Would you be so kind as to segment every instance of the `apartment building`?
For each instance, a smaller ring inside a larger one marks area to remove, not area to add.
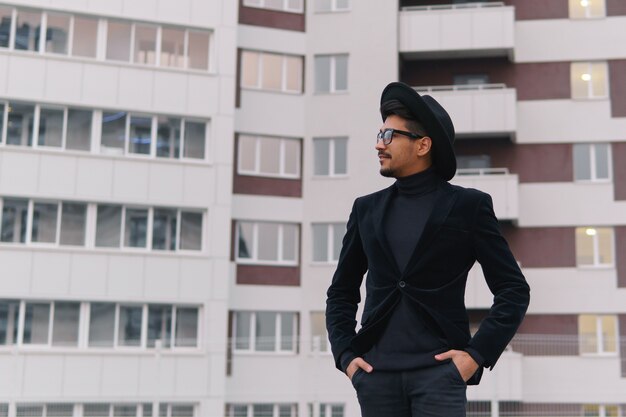
[[[380,121],[377,108],[380,91],[391,80],[401,80],[438,99],[449,111],[456,126],[459,169],[453,183],[490,192],[504,232],[532,288],[532,304],[518,335],[492,371],[486,373],[480,386],[468,388],[468,414],[476,416],[626,416],[626,226],[626,53],[618,40],[626,36],[626,8],[620,0],[574,0],[481,2],[442,0],[408,0],[377,2],[338,0],[242,0],[239,5],[231,257],[236,269],[230,288],[229,351],[225,399],[227,416],[359,416],[355,393],[346,378],[335,370],[328,349],[323,320],[325,293],[336,262],[347,217],[354,197],[388,186],[390,181],[379,177],[373,146]],[[466,299],[474,331],[492,304],[479,264],[470,271]]]
[[[236,5],[226,2],[164,0],[62,1],[17,0],[0,2],[0,272],[0,416],[165,416],[170,417],[223,415],[228,280],[231,272],[227,244],[230,234],[232,141],[234,126]]]

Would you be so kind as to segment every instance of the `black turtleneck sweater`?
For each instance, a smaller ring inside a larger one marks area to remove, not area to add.
[[[407,370],[430,366],[437,363],[433,355],[447,350],[447,344],[434,325],[430,324],[428,316],[423,313],[403,295],[400,301],[392,313],[380,339],[372,349],[363,356],[365,360],[378,370]],[[397,191],[390,202],[385,215],[384,225],[386,237],[400,271],[404,270],[415,250],[427,220],[432,211],[437,187],[443,181],[432,168],[410,176],[397,179],[395,184]]]

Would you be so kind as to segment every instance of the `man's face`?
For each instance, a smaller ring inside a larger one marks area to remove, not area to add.
[[[426,168],[430,163],[425,158],[423,154],[423,147],[422,140],[416,140],[400,134],[394,134],[390,145],[385,145],[381,140],[377,143],[375,148],[378,152],[380,167],[380,172],[383,176],[397,178],[407,176],[418,172]],[[389,115],[380,129],[381,132],[387,129],[395,129],[407,131],[406,123],[404,119],[396,115]],[[425,139],[430,141],[430,137]],[[423,165],[428,162],[428,165]]]

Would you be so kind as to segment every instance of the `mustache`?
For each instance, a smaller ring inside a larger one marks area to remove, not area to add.
[[[391,158],[391,155],[387,153],[383,152],[378,152],[378,155],[379,157],[382,156]]]

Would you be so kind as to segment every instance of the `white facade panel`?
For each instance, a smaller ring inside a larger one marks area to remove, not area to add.
[[[513,49],[514,45],[514,8],[506,6],[496,7],[470,7],[456,8],[452,5],[435,7],[419,7],[414,10],[407,9],[400,12],[399,21],[399,53],[414,53],[477,50],[489,50],[493,49],[505,51]]]
[[[65,254],[50,252],[43,250],[34,253],[32,259],[33,265],[32,269],[31,288],[30,294],[41,297],[63,296],[67,294],[70,286],[70,271],[71,267],[70,258]]]
[[[303,209],[302,200],[288,197],[280,197],[241,195],[233,195],[232,215],[233,219],[240,220],[261,220],[283,222],[293,222],[298,223],[302,221],[302,213]]]
[[[518,127],[516,138],[517,144],[542,143],[602,142],[611,141],[623,137],[626,130],[626,118],[612,118],[611,113],[611,101],[607,99],[591,99],[587,100],[543,100],[521,101],[517,103],[518,113]],[[593,135],[588,134],[593,131]]]
[[[286,286],[248,285],[239,285],[231,287],[230,292],[231,296],[231,300],[229,304],[229,309],[235,311],[239,310],[256,311],[299,311],[301,307],[301,289],[297,287]],[[280,300],[280,304],[277,304],[277,300]]]
[[[256,50],[269,52],[273,52],[281,54],[302,55],[306,54],[307,38],[307,34],[299,31],[288,31],[257,26],[253,26],[241,24],[237,26],[237,46],[242,49]]]
[[[112,196],[113,184],[113,171],[114,165],[112,160],[108,158],[77,158],[76,193],[77,196],[83,196],[87,199],[91,199],[110,200]]]
[[[181,300],[198,301],[205,299],[211,293],[215,298],[220,296],[212,289],[211,283],[217,280],[226,279],[226,277],[221,277],[212,273],[211,266],[218,262],[214,261],[208,261],[204,259],[184,259],[180,264],[178,275],[179,279],[178,290],[178,295]]]
[[[39,169],[39,155],[19,152],[8,152],[2,149],[1,153],[2,157],[0,168],[0,192],[5,196],[17,196],[24,195],[30,191],[38,189]]]
[[[0,263],[5,271],[10,271],[10,273],[3,276],[11,278],[0,279],[0,293],[7,297],[18,297],[23,294],[27,294],[31,288],[31,279],[33,267],[33,253],[29,251],[14,249],[7,245],[3,244],[0,248]]]
[[[457,185],[468,188],[474,188],[487,193],[492,197],[493,204],[496,217],[501,220],[508,219],[516,219],[519,215],[518,201],[519,193],[519,180],[517,174],[499,173],[492,173],[487,172],[481,175],[456,175],[451,181],[451,183]]]
[[[83,69],[82,91],[81,102],[86,105],[110,108],[114,108],[117,106],[119,73],[121,69],[115,66],[103,65],[95,63],[85,63]]]
[[[133,158],[132,160],[117,159],[113,161],[113,199],[119,201],[145,202],[149,201],[148,196],[149,166],[147,162],[141,161]]]
[[[140,69],[124,68],[119,71],[118,98],[117,103],[125,108],[136,109],[149,109],[153,108],[153,84],[154,72]]]
[[[93,297],[98,298],[107,293],[108,262],[107,257],[97,254],[82,253],[74,252],[71,257],[70,285],[67,293],[71,297],[86,299]]]
[[[107,397],[115,397],[128,399],[139,397],[139,387],[140,363],[139,359],[130,355],[126,356],[102,356],[102,371],[99,377],[101,384],[101,390],[100,395]]]
[[[457,135],[498,134],[510,134],[516,131],[517,127],[516,106],[516,90],[506,88],[502,85],[485,85],[474,87],[453,86],[445,87],[418,87],[419,94],[431,94],[448,112],[453,122]]]
[[[27,397],[51,400],[61,398],[63,394],[64,357],[61,355],[44,355],[28,354],[25,359],[23,373],[20,379],[22,384],[21,396]]]
[[[45,90],[44,95],[49,101],[59,103],[70,102],[77,103],[81,101],[82,91],[82,85],[80,81],[83,79],[83,75],[84,67],[69,61],[57,60],[47,60],[45,63],[46,70],[45,75]]]
[[[11,56],[8,63],[7,76],[10,81],[7,86],[7,95],[16,98],[32,100],[41,98],[45,93],[46,64],[39,59],[29,54],[16,54]]]
[[[280,135],[291,137],[303,137],[304,133],[305,117],[309,117],[305,111],[305,106],[301,94],[275,93],[263,91],[246,90],[242,89],[241,94],[240,108],[235,112],[235,130],[238,132],[255,134]]]
[[[156,300],[178,297],[179,276],[180,262],[178,259],[165,257],[146,257],[144,266],[145,270],[144,289],[144,295],[147,299]]]
[[[76,157],[63,155],[62,154],[56,155],[52,154],[41,155],[37,156],[33,151],[32,156],[39,160],[39,167],[38,190],[45,190],[44,194],[46,195],[71,198],[75,196],[76,184],[76,177],[78,161]]]
[[[125,255],[113,255],[109,256],[107,269],[108,273],[107,292],[108,296],[118,300],[128,300],[141,299],[143,295],[145,278],[144,273],[145,267],[145,263],[143,258],[139,256]]]
[[[301,376],[298,356],[294,355],[258,354],[254,355],[234,354],[232,360],[232,375],[226,380],[226,403],[233,403],[239,402],[248,403],[261,403],[265,402],[282,403],[290,403],[299,397],[301,389],[300,384],[295,382],[305,380]],[[261,384],[259,379],[259,375],[263,376]]]
[[[465,304],[468,309],[489,309],[493,303],[493,296],[486,282],[480,263],[476,262],[468,273],[465,295]]]
[[[81,398],[96,398],[100,393],[101,381],[99,377],[102,373],[103,359],[98,355],[88,354],[90,355],[64,355],[63,393],[70,396]]]
[[[505,351],[499,359],[492,371],[485,369],[479,386],[469,386],[467,392],[467,397],[469,401],[489,401],[495,399],[502,401],[524,401],[524,378],[525,374],[524,363],[524,358],[521,354],[510,351]]]
[[[622,224],[626,210],[626,201],[615,201],[614,195],[613,184],[609,182],[601,183],[525,183],[519,186],[520,208],[519,224],[524,227],[575,226],[610,226]],[[603,210],[598,210],[599,206]]]
[[[515,62],[547,62],[570,61],[586,61],[616,59],[623,59],[626,55],[626,45],[621,42],[615,42],[615,39],[623,39],[626,35],[626,16],[612,16],[602,19],[551,19],[523,20],[515,22]],[[553,36],[556,32],[560,36]]]

